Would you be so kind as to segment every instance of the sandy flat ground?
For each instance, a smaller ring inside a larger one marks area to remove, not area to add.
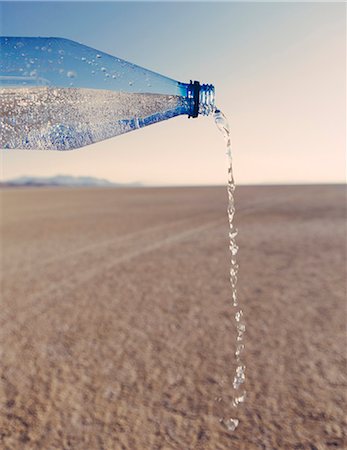
[[[1,370],[0,449],[142,450],[235,449],[344,449],[346,445],[345,313],[345,198],[342,186],[240,187],[237,192],[237,225],[239,229],[240,262],[239,295],[247,322],[247,402],[236,414],[231,405],[235,339],[228,274],[229,256],[227,243],[226,192],[224,188],[129,189],[8,189],[2,191],[2,278],[0,332]],[[240,425],[236,432],[228,433],[217,420],[221,417],[239,417]]]

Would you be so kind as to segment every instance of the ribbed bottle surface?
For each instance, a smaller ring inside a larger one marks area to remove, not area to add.
[[[199,101],[199,114],[204,115],[209,115],[214,112],[215,108],[215,89],[213,85],[209,84],[204,84],[200,86]]]

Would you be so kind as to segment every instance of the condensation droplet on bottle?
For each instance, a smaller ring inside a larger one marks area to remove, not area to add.
[[[97,53],[96,58],[100,59],[102,57],[100,56],[102,55],[98,54]]]
[[[87,60],[85,59],[87,58],[83,57],[80,59],[84,62]]]
[[[75,71],[70,70],[70,71],[67,72],[67,77],[71,78],[75,78],[77,75]]]
[[[108,71],[107,70],[105,67],[101,67],[101,71],[104,72]]]
[[[133,86],[133,82],[131,81],[130,80],[128,84],[130,85],[128,86]]]

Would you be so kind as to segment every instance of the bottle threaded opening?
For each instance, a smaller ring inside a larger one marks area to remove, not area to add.
[[[214,112],[215,108],[215,89],[213,85],[209,84],[204,84],[200,86],[199,99],[199,108],[198,113],[202,115],[209,115]]]
[[[188,87],[187,98],[188,96],[190,112],[188,117],[198,117],[198,115],[209,115],[214,112],[215,108],[215,90],[213,85],[209,84],[205,84],[201,85],[198,81],[190,82]]]

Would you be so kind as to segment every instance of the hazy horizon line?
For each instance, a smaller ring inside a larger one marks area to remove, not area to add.
[[[126,183],[121,183],[118,185],[108,186],[86,185],[75,185],[77,186],[69,185],[31,185],[7,185],[5,184],[11,180],[4,180],[0,182],[0,187],[11,188],[86,188],[109,189],[121,189],[125,188],[134,189],[167,188],[212,188],[217,187],[221,188],[226,187],[226,183],[224,184],[174,184],[170,185],[154,184],[142,184],[140,183],[136,185],[132,182]],[[256,187],[297,186],[347,186],[347,182],[320,182],[276,183],[267,183],[236,183],[236,187]]]

